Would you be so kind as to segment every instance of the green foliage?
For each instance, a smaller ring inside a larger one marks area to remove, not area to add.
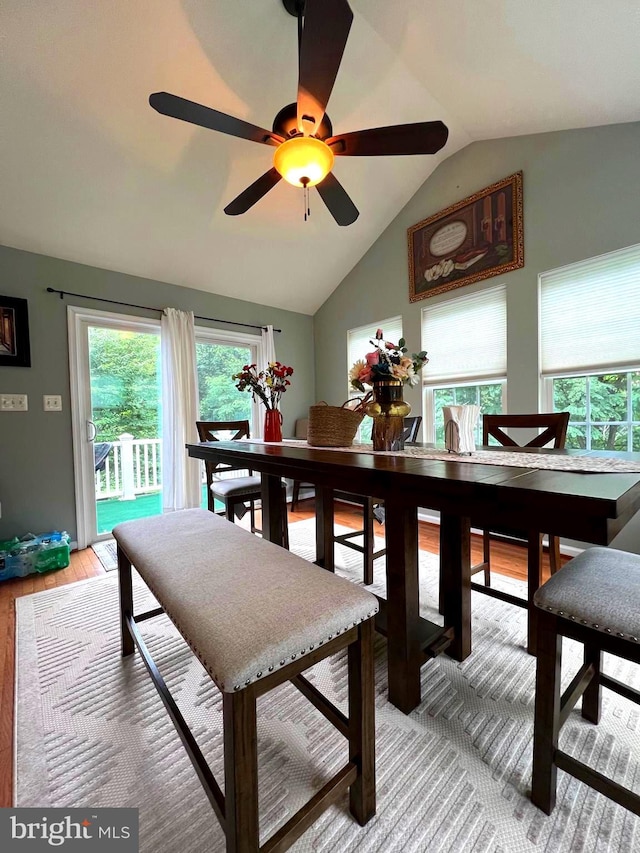
[[[554,410],[559,411],[569,411],[571,415],[566,444],[570,448],[586,448],[615,451],[628,449],[629,430],[632,430],[632,449],[640,451],[640,426],[628,423],[628,412],[630,407],[632,421],[640,422],[640,373],[636,372],[630,375],[626,373],[610,373],[594,376],[560,378],[553,381]],[[589,427],[587,423],[587,401],[589,416]]]
[[[91,327],[89,331],[89,353],[91,376],[92,414],[97,432],[96,441],[117,441],[120,434],[129,432],[136,438],[157,438],[160,434],[159,402],[160,372],[160,339],[156,333],[142,333]]]
[[[120,434],[129,433],[136,438],[157,438],[161,436],[160,395],[160,339],[157,333],[131,332],[92,327],[89,331],[89,344],[93,418],[97,430],[96,441],[117,441]],[[200,404],[200,417],[204,420],[222,420],[251,419],[251,398],[238,392],[231,377],[251,359],[251,348],[199,343],[196,347]]]
[[[198,343],[196,349],[200,406],[200,417],[204,420],[235,420],[244,419],[251,420],[251,398],[237,390],[232,376],[241,371],[244,366],[251,361],[252,353],[250,347],[236,347],[225,345]]]

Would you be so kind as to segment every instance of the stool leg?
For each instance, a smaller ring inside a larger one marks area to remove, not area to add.
[[[595,671],[594,676],[584,692],[582,699],[582,717],[597,725],[599,723],[601,711],[601,694],[600,677],[602,657],[601,649],[595,643],[587,642],[584,648],[584,664],[593,664]]]
[[[484,530],[483,537],[483,552],[484,574],[484,580],[485,586],[490,587],[491,585],[490,562],[490,533]]]
[[[372,584],[374,579],[373,556],[375,548],[374,542],[373,515],[373,508],[374,504],[373,499],[368,497],[365,501],[363,507],[363,532],[364,536],[363,540],[364,552],[364,584],[368,585]]]
[[[549,552],[550,572],[552,576],[554,574],[561,568],[560,543],[559,537],[549,534],[548,541],[549,539]]]
[[[225,515],[226,519],[233,523],[235,519],[234,514],[234,503],[232,499],[228,497],[224,498],[225,511]]]
[[[245,689],[231,693],[223,692],[224,760],[225,788],[226,847],[227,853],[259,853],[258,785],[256,699],[253,690]]]
[[[130,561],[118,544],[117,552],[119,583],[120,612],[121,620],[121,653],[123,658],[133,654],[135,648],[133,639],[130,633],[126,619],[133,614],[132,568]]]
[[[557,768],[554,762],[554,754],[557,747],[560,723],[560,705],[561,701],[560,686],[562,638],[557,631],[557,619],[554,615],[542,610],[538,610],[538,635],[533,754],[532,802],[547,814],[551,814],[555,805],[557,781]]]
[[[356,781],[350,786],[350,812],[361,825],[365,825],[376,813],[375,766],[375,716],[373,642],[374,619],[370,619],[359,626],[357,641],[348,647],[349,734],[349,758],[358,766],[358,775]]]

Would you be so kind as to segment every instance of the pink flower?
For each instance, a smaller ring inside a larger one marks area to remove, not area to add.
[[[364,367],[359,373],[357,378],[362,384],[366,384],[370,383],[371,377],[371,371],[370,367]]]
[[[376,330],[376,334],[375,336],[377,340],[382,340],[383,338],[383,330],[379,328]]]
[[[374,351],[366,354],[365,358],[368,365],[371,366],[379,363],[380,359],[379,350]]]

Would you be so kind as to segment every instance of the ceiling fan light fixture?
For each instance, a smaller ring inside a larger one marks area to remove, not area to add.
[[[274,167],[285,180],[296,187],[314,186],[322,181],[332,169],[334,161],[334,154],[326,143],[314,137],[304,136],[298,136],[285,141],[276,150],[274,154]]]

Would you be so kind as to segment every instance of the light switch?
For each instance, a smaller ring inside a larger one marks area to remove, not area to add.
[[[27,395],[15,394],[0,394],[0,411],[21,411],[23,412],[28,410],[28,399]]]
[[[43,395],[43,407],[44,411],[62,411],[62,399],[61,395]]]

